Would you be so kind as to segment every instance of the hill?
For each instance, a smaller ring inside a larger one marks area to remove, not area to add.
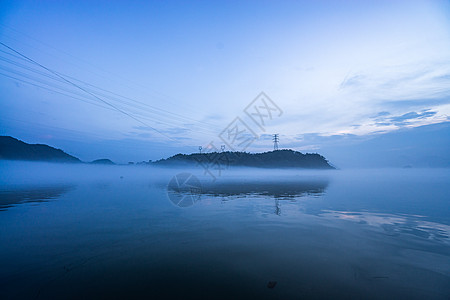
[[[187,155],[183,154],[178,154],[166,159],[163,159],[155,162],[152,164],[169,166],[173,165],[208,164],[220,164],[223,166],[241,166],[267,168],[296,168],[319,169],[334,169],[323,156],[315,153],[313,154],[303,154],[303,153],[291,150],[277,150],[273,151],[260,153],[234,152],[227,151],[229,152],[196,153]]]
[[[12,137],[8,136],[0,136],[0,159],[5,160],[17,160],[40,161],[58,162],[77,163],[82,162],[77,158],[68,154],[63,151],[44,144],[28,144]]]
[[[95,164],[110,165],[115,165],[115,163],[109,159],[99,159],[92,161],[91,164]]]

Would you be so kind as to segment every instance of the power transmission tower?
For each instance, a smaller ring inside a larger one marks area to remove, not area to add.
[[[202,146],[198,146],[200,147],[198,148],[199,150],[200,155],[202,152]]]
[[[221,145],[221,152],[224,152],[225,148],[225,145]]]
[[[277,150],[278,150],[279,134],[274,134],[273,137],[274,147],[274,151]]]

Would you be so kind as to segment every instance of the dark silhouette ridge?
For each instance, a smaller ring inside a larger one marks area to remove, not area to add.
[[[0,159],[7,160],[17,160],[40,161],[56,162],[77,163],[82,163],[79,159],[73,156],[68,154],[63,151],[44,144],[28,144],[12,137],[8,136],[0,136]]]
[[[99,159],[92,161],[91,164],[96,164],[111,165],[115,165],[115,163],[109,159]]]
[[[224,152],[201,153],[187,154],[178,154],[166,159],[162,159],[153,163],[153,164],[158,165],[170,166],[171,165],[181,165],[200,164],[209,165],[213,164],[220,165],[223,167],[232,166],[241,166],[267,168],[297,168],[320,169],[334,169],[323,156],[316,153],[312,154],[310,153],[304,154],[300,152],[291,150],[277,150],[263,153],[231,152],[230,151]]]
[[[198,153],[188,154],[178,154],[168,158],[159,160],[155,162],[143,162],[138,164],[148,164],[160,166],[169,166],[184,165],[189,166],[197,164],[204,165],[209,165],[214,164],[221,167],[236,166],[240,166],[266,168],[296,168],[319,169],[335,169],[324,157],[316,153],[308,153],[304,154],[300,152],[287,149],[285,150],[278,150],[260,153],[236,152],[229,151],[225,152]],[[37,161],[72,163],[83,163],[80,159],[68,154],[61,150],[44,144],[29,144],[9,136],[0,136],[0,160],[14,160]],[[110,159],[98,159],[91,162],[91,164],[116,165]]]

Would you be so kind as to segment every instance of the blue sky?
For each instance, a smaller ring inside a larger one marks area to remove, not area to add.
[[[325,151],[333,137],[351,137],[353,142],[419,126],[448,122],[450,113],[450,4],[446,1],[154,1],[3,1],[0,5],[0,41],[15,50],[47,68],[39,67],[5,46],[0,46],[0,86],[2,93],[0,104],[0,135],[11,135],[29,142],[51,144],[86,160],[107,156],[120,162],[156,159],[180,152],[192,152],[212,141],[220,145],[220,133],[238,116],[251,126],[244,110],[261,91],[265,92],[282,111],[282,115],[267,122],[262,130],[254,129],[259,138],[246,150],[264,151],[272,149],[270,134],[280,133],[280,146],[305,151]]]

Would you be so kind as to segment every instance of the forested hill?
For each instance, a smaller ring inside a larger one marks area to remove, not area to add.
[[[320,169],[334,169],[323,156],[315,153],[313,154],[308,153],[304,154],[300,152],[291,150],[276,150],[274,151],[259,153],[235,152],[221,152],[185,154],[178,154],[166,159],[164,159],[154,162],[155,165],[177,165],[181,164],[185,165],[192,164],[219,164],[223,166],[243,166],[250,167],[273,168],[297,168]]]
[[[38,161],[59,162],[80,163],[81,161],[77,158],[68,154],[63,151],[44,144],[28,144],[12,137],[8,136],[0,136],[0,159],[7,160],[19,160]]]
[[[203,164],[204,166],[209,165],[219,165],[223,167],[234,166],[238,166],[268,168],[296,168],[319,169],[334,169],[323,156],[315,153],[308,153],[304,154],[300,152],[291,150],[277,150],[263,153],[233,152],[229,151],[225,152],[200,153],[186,154],[180,154],[148,164],[162,166],[193,165]],[[57,162],[80,163],[79,159],[60,150],[44,144],[28,144],[10,136],[0,136],[0,160],[17,160],[40,161]],[[91,162],[94,164],[115,164],[107,159],[102,159]]]

